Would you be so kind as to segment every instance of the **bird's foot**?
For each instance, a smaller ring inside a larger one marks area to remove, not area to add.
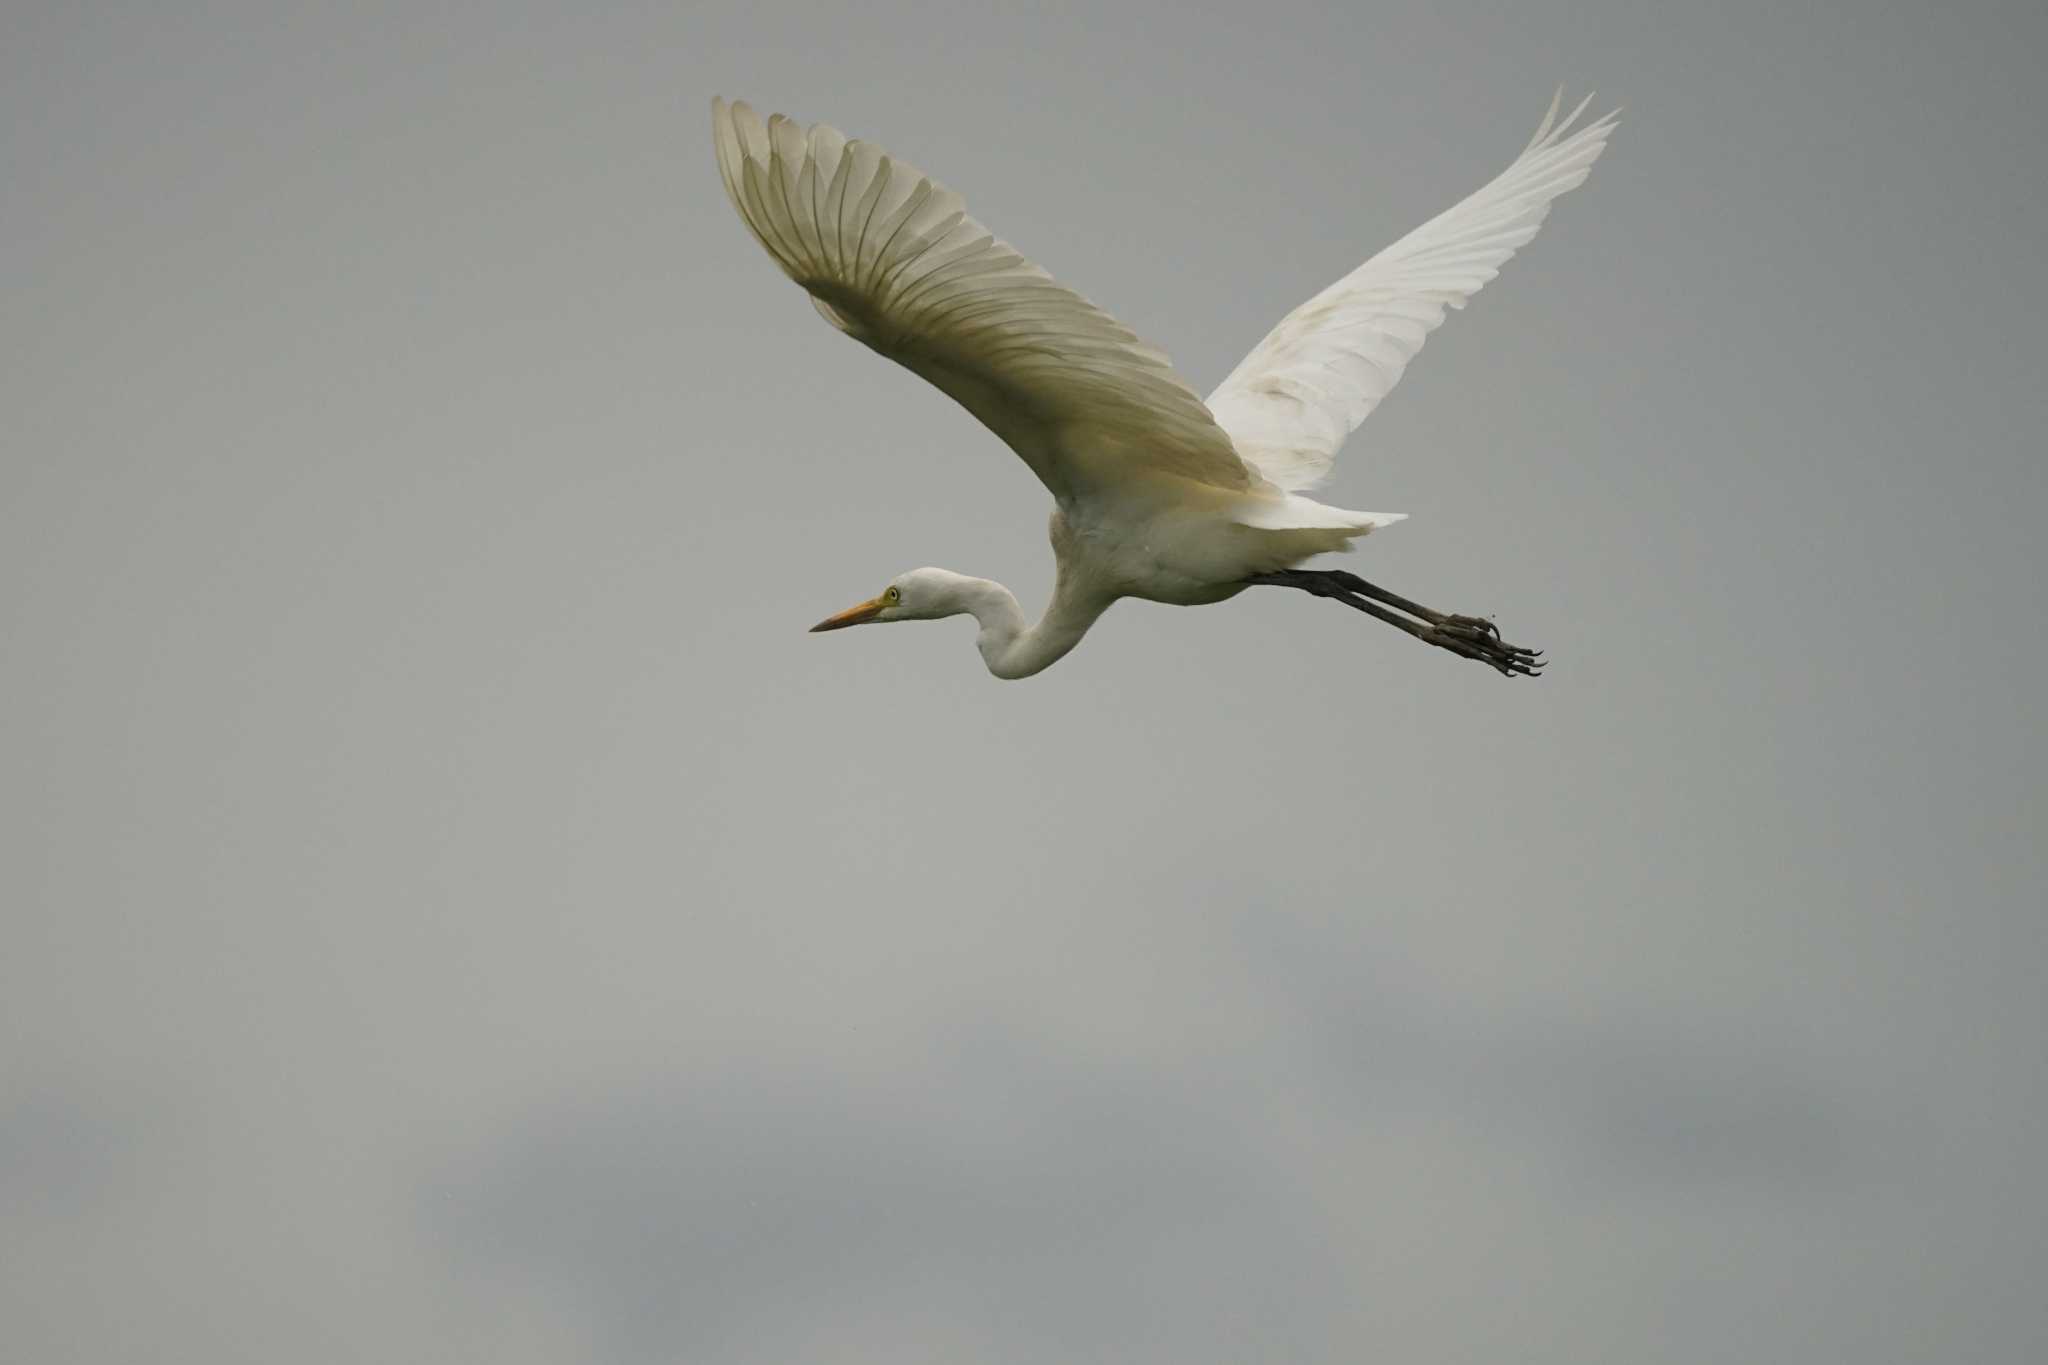
[[[1485,662],[1506,676],[1540,676],[1543,666],[1542,653],[1507,644],[1501,638],[1498,628],[1489,620],[1473,616],[1447,615],[1438,622],[1418,632],[1418,638],[1459,655]]]

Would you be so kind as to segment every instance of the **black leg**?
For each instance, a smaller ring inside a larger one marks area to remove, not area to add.
[[[1439,613],[1374,585],[1351,573],[1339,570],[1282,570],[1250,576],[1246,582],[1291,587],[1336,600],[1396,627],[1418,639],[1464,657],[1483,661],[1507,676],[1541,676],[1541,652],[1504,644],[1494,623],[1478,617]]]

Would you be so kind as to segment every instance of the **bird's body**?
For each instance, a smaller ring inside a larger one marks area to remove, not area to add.
[[[1050,535],[1059,572],[1045,615],[1030,625],[1010,592],[993,582],[926,568],[899,577],[883,594],[817,626],[974,614],[984,661],[998,678],[1027,677],[1062,657],[1119,597],[1195,606],[1222,601],[1257,583],[1285,584],[1339,599],[1427,640],[1510,673],[1535,673],[1534,654],[1504,645],[1485,622],[1428,611],[1349,575],[1296,568],[1402,517],[1336,508],[1307,497],[1347,435],[1387,392],[1448,307],[1460,307],[1539,226],[1551,200],[1584,179],[1613,125],[1612,116],[1568,133],[1579,112],[1558,123],[1556,102],[1523,155],[1501,177],[1290,313],[1204,403],[1156,350],[983,229],[955,196],[904,163],[821,124],[806,130],[777,115],[764,124],[744,105],[714,100],[714,138],[727,191],[750,230],[832,325],[919,374],[961,403],[1015,450],[1055,498]]]
[[[1244,588],[1247,575],[1291,565],[1319,552],[1344,548],[1362,530],[1273,529],[1249,524],[1243,518],[1261,513],[1261,497],[1170,478],[1086,499],[1072,499],[1054,507],[1048,534],[1063,576],[1075,582],[1075,591],[1132,597],[1173,605],[1205,605],[1225,600]]]

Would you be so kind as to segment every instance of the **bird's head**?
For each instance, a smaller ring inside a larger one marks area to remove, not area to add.
[[[920,568],[899,575],[878,595],[825,619],[811,628],[812,633],[835,630],[860,624],[941,618],[967,612],[966,588],[980,582],[942,569]]]

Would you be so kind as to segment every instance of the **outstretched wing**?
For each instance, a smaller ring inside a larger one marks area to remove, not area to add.
[[[1584,182],[1615,124],[1618,111],[1572,132],[1585,101],[1560,123],[1556,98],[1533,139],[1509,168],[1479,191],[1401,239],[1287,315],[1210,395],[1207,404],[1246,461],[1281,489],[1310,489],[1324,477],[1340,445],[1388,393],[1449,308],[1461,308],[1540,227],[1553,199]]]
[[[960,198],[874,146],[821,124],[805,129],[777,114],[764,124],[745,103],[713,99],[713,129],[719,165],[729,197],[754,236],[788,275],[807,290],[826,321],[944,390],[1012,447],[1055,496],[1064,499],[1156,472],[1230,489],[1262,486],[1198,396],[1175,374],[1167,357],[994,236],[967,214]]]

